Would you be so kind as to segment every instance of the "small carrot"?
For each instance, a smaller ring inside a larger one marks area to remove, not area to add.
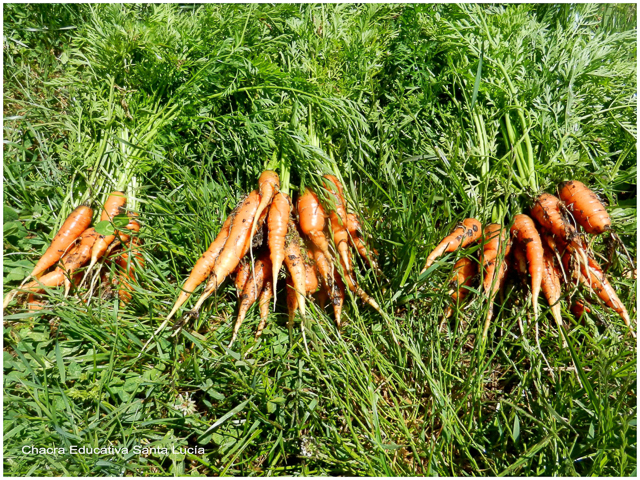
[[[91,222],[93,211],[89,206],[81,205],[74,210],[67,218],[60,229],[55,236],[52,242],[46,251],[39,260],[29,276],[36,278],[40,276],[45,271],[56,263],[64,254],[73,242],[80,237],[83,232],[88,228]]]
[[[257,228],[257,221],[262,213],[271,203],[274,197],[274,195],[278,193],[280,185],[279,175],[274,171],[266,170],[260,176],[258,182],[259,186],[258,190],[261,198],[258,208],[253,220],[250,236],[249,238],[252,239]]]
[[[631,325],[629,315],[623,303],[621,302],[614,289],[606,278],[599,264],[593,258],[589,257],[587,267],[580,265],[580,271],[579,278],[581,283],[593,290],[606,306],[611,308],[620,315],[629,329],[632,335],[635,339],[636,335]],[[569,265],[571,261],[571,257],[566,253],[563,259],[566,269],[570,270]]]
[[[424,267],[421,272],[422,275],[433,263],[440,256],[445,253],[452,252],[459,248],[463,248],[475,241],[482,235],[482,227],[480,222],[473,218],[468,218],[455,228],[453,232],[442,240],[440,244],[436,247],[428,257]]]
[[[571,311],[577,319],[579,319],[583,316],[585,312],[587,313],[591,313],[591,309],[587,306],[586,306],[584,301],[580,300],[575,300],[577,301],[574,301],[571,307]]]
[[[253,190],[245,199],[242,203],[233,218],[226,243],[215,261],[211,277],[207,284],[203,293],[192,311],[197,312],[205,300],[219,287],[229,274],[233,271],[249,249],[250,245],[249,238],[252,223],[260,201],[260,196],[257,190]],[[266,209],[261,216],[262,220],[267,215]]]
[[[315,295],[315,297],[321,309],[324,309],[326,305],[327,300],[329,299],[329,295],[327,289],[327,288],[321,281],[319,287],[319,288]]]
[[[364,258],[371,267],[375,270],[379,270],[375,260],[371,255],[368,250],[362,235],[362,230],[360,222],[357,216],[352,213],[347,213],[347,229],[349,233],[352,244],[362,258]],[[373,253],[377,253],[374,248]]]
[[[562,329],[563,325],[561,314],[560,300],[561,296],[561,287],[560,276],[555,264],[554,254],[547,245],[543,245],[544,254],[544,266],[541,286],[542,292],[546,298],[550,307],[551,313],[558,327]],[[566,346],[566,341],[563,336],[563,345]]]
[[[527,284],[528,274],[527,260],[526,257],[525,252],[522,246],[519,242],[515,242],[512,249],[513,261],[513,265],[515,269],[520,275],[524,282]]]
[[[198,260],[194,266],[189,276],[183,285],[182,290],[171,311],[167,317],[168,321],[175,313],[186,301],[192,293],[207,277],[213,268],[216,259],[223,248],[228,237],[231,224],[233,217],[232,213],[224,223],[218,235],[208,248]]]
[[[454,304],[461,302],[465,299],[469,292],[468,286],[469,288],[478,272],[478,265],[476,261],[462,256],[454,265],[452,278],[451,280],[455,282],[455,288],[451,296],[451,302]],[[453,310],[451,306],[448,306],[445,312],[445,318],[449,318],[453,314]]]
[[[293,285],[293,281],[291,276],[287,276],[285,285],[286,293],[286,299],[288,310],[288,318],[287,327],[291,332],[294,322],[295,316],[298,306],[298,296],[295,288]]]
[[[333,200],[335,208],[329,212],[329,216],[331,228],[335,245],[341,259],[347,275],[351,275],[352,268],[349,253],[349,235],[347,229],[347,217],[344,197],[342,190],[342,186],[336,177],[332,175],[324,175],[322,178],[326,180],[328,196]]]
[[[41,297],[37,296],[33,293],[30,293],[27,298],[27,306],[29,311],[38,311],[43,309],[45,304],[45,302]]]
[[[135,237],[131,239],[129,251],[121,254],[116,260],[117,264],[122,270],[119,281],[120,288],[118,292],[120,298],[124,303],[128,303],[131,298],[131,292],[133,289],[129,282],[137,283],[135,266],[133,262],[134,258],[138,267],[144,267],[144,258],[139,248],[141,242],[139,238]]]
[[[245,286],[248,279],[251,275],[251,263],[244,258],[239,264],[235,271],[236,271],[235,285],[238,295],[240,295],[244,289]]]
[[[563,182],[559,186],[559,196],[576,220],[584,229],[588,233],[596,235],[603,233],[611,229],[612,221],[603,204],[600,200],[597,195],[582,183],[576,180]]]
[[[117,230],[114,234],[108,235],[99,235],[94,244],[91,251],[91,261],[87,269],[87,273],[92,270],[97,261],[105,255],[109,247],[116,238],[117,236],[121,236],[121,242],[127,242],[130,235],[126,233],[122,233]],[[129,222],[123,231],[139,232],[141,226],[135,218],[135,214],[131,213]]]
[[[65,271],[61,267],[57,267],[56,269],[44,275],[24,286],[19,290],[34,293],[39,293],[43,292],[45,288],[50,288],[59,286],[63,284],[65,280]]]
[[[239,330],[250,307],[255,303],[263,289],[266,280],[271,278],[271,270],[272,268],[271,261],[267,252],[265,252],[256,260],[253,272],[248,279],[242,292],[238,315],[233,331],[232,337],[228,347],[230,348],[236,339]]]
[[[272,273],[273,277],[272,281],[274,302],[274,309],[276,302],[276,296],[277,278],[279,273],[285,256],[284,250],[289,218],[291,214],[291,201],[287,194],[280,192],[275,195],[270,207],[267,221],[268,233],[268,244],[273,268]]]
[[[345,288],[344,284],[339,276],[336,276],[334,285],[334,289],[331,300],[333,305],[334,313],[335,320],[337,328],[340,329],[342,325],[342,318],[341,320],[342,311],[345,295]]]
[[[261,319],[256,332],[255,337],[256,341],[261,335],[266,325],[268,319],[269,311],[269,304],[273,295],[273,289],[272,280],[267,278],[265,281],[262,291],[259,298],[260,316]]]
[[[540,291],[544,266],[543,257],[544,254],[540,237],[534,223],[531,218],[523,214],[519,214],[514,217],[514,222],[511,228],[511,232],[517,239],[524,248],[526,257],[528,264],[528,270],[531,276],[531,284],[532,302],[534,313],[537,319],[538,305],[538,298]]]
[[[316,272],[315,266],[305,262],[305,291],[307,295],[315,293],[319,289],[319,284]]]
[[[329,251],[328,242],[324,232],[326,216],[325,212],[316,194],[308,187],[298,199],[297,206],[300,227],[304,235],[308,237],[315,246],[320,249],[325,256],[330,262],[333,258]]]
[[[490,224],[485,227],[484,232],[485,241],[481,259],[485,273],[483,283],[484,294],[488,297],[489,304],[489,308],[485,322],[482,337],[486,339],[490,323],[493,313],[492,302],[502,283],[507,269],[507,263],[504,257],[508,256],[511,246],[509,240],[509,235],[506,230],[500,224]]]
[[[305,296],[306,292],[305,279],[306,275],[305,266],[300,247],[301,241],[294,222],[290,218],[289,222],[288,231],[285,247],[285,255],[284,262],[291,276],[297,299],[298,306],[303,317],[305,316]]]

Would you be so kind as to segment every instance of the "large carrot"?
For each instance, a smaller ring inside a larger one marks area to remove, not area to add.
[[[373,269],[377,271],[378,267],[374,259],[370,254],[362,235],[362,230],[360,222],[357,216],[353,213],[347,213],[347,229],[349,233],[351,242],[362,258],[366,260]],[[376,253],[374,248],[373,252]]]
[[[198,311],[202,304],[222,283],[226,278],[236,267],[247,252],[251,244],[249,240],[252,222],[257,210],[260,200],[260,196],[257,190],[253,190],[245,199],[242,203],[233,218],[226,243],[215,261],[211,277],[207,284],[203,293],[194,307],[193,312]],[[263,222],[267,212],[266,209],[261,216]]]
[[[225,221],[219,234],[209,247],[198,260],[192,270],[190,275],[183,285],[182,290],[171,311],[167,317],[167,320],[171,318],[180,307],[189,297],[195,289],[199,285],[205,280],[213,268],[216,259],[226,243],[228,237],[231,223],[235,214],[231,214]]]
[[[323,208],[316,194],[308,187],[298,199],[297,207],[299,218],[299,224],[302,231],[321,252],[331,261],[332,257],[329,251],[327,239],[324,232],[325,222],[326,216]]]
[[[617,295],[614,289],[606,278],[599,264],[593,258],[588,257],[588,266],[580,265],[580,271],[578,276],[581,283],[593,290],[606,306],[610,307],[621,316],[635,339],[636,335],[632,328],[629,315],[626,308]],[[563,262],[568,270],[570,270],[571,257],[566,253],[563,257]]]
[[[478,272],[478,265],[476,261],[463,256],[454,264],[452,279],[455,283],[454,291],[451,295],[451,300],[453,304],[464,301],[470,290],[466,287],[470,287],[474,279]],[[445,312],[445,317],[448,318],[453,314],[453,309],[450,305]]]
[[[538,297],[540,292],[544,265],[543,256],[544,254],[540,237],[532,219],[526,215],[519,214],[514,217],[514,222],[511,228],[511,232],[517,239],[524,248],[531,280],[532,306],[533,304],[534,314],[537,319],[538,307]]]
[[[291,212],[291,201],[287,194],[280,192],[274,197],[270,207],[267,221],[268,235],[268,244],[273,268],[272,273],[273,277],[272,282],[274,302],[274,308],[275,310],[276,298],[277,278],[284,259],[285,238],[287,233],[288,223]]]
[[[305,264],[300,247],[301,241],[294,222],[290,219],[289,221],[288,232],[285,247],[285,255],[284,262],[291,276],[299,308],[303,317],[305,316],[305,296],[306,292],[305,277],[306,277]]]
[[[89,226],[91,222],[93,211],[89,206],[81,205],[74,210],[67,218],[60,229],[55,236],[51,244],[39,260],[29,276],[37,278],[45,271],[52,266],[62,257],[69,247]]]
[[[544,255],[544,266],[541,287],[543,293],[546,298],[551,310],[552,315],[557,324],[558,328],[563,328],[563,323],[561,313],[560,301],[561,295],[561,287],[560,276],[555,264],[555,259],[554,254],[547,245],[543,245]],[[566,341],[563,336],[563,345],[566,346]]]
[[[422,275],[433,263],[440,256],[445,253],[454,251],[459,248],[463,248],[475,241],[482,235],[482,227],[480,222],[473,218],[468,218],[455,228],[453,232],[442,240],[440,244],[434,249],[428,257],[424,267],[421,272]]]
[[[260,316],[261,319],[256,332],[255,337],[256,341],[261,335],[266,325],[269,313],[269,305],[270,301],[273,296],[273,291],[272,280],[267,278],[265,281],[262,291],[259,298]]]
[[[531,210],[532,216],[541,226],[560,239],[567,243],[572,252],[578,254],[583,264],[587,265],[587,256],[577,231],[572,224],[568,222],[562,212],[563,206],[560,200],[556,197],[547,193],[542,193],[536,200]]]
[[[482,337],[486,338],[488,330],[493,313],[493,307],[492,302],[501,285],[507,269],[507,263],[505,259],[509,252],[511,247],[508,232],[500,224],[491,224],[485,227],[484,232],[485,242],[481,258],[484,270],[483,290],[488,299],[489,307],[484,326]]]
[[[238,332],[250,307],[255,303],[263,289],[266,281],[271,278],[271,270],[272,268],[271,261],[267,252],[265,252],[256,260],[252,275],[248,279],[240,297],[241,300],[237,319],[233,329],[232,337],[228,347],[231,347],[237,337]]]
[[[559,186],[559,194],[560,198],[571,212],[576,220],[584,229],[588,233],[596,235],[603,233],[611,229],[612,221],[604,206],[596,194],[582,183],[576,180],[563,182]]]

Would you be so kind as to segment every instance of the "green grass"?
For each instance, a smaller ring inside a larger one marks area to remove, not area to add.
[[[619,316],[598,304],[583,319],[575,319],[563,299],[564,334],[558,330],[542,300],[539,351],[527,292],[514,277],[497,303],[486,347],[476,342],[489,306],[476,294],[441,325],[449,297],[447,282],[456,258],[479,247],[443,256],[425,275],[418,274],[430,250],[463,217],[509,223],[514,214],[526,211],[540,188],[551,192],[560,181],[575,177],[592,186],[607,200],[616,231],[635,260],[637,256],[637,111],[635,6],[311,5],[4,5],[4,293],[20,284],[68,213],[84,199],[100,203],[116,186],[126,187],[132,209],[140,213],[145,263],[131,304],[120,306],[116,293],[104,285],[89,303],[52,289],[45,309],[34,313],[15,301],[4,313],[4,472],[10,475],[428,475],[627,476],[637,474],[637,347]],[[343,330],[336,330],[331,312],[311,303],[306,325],[308,354],[298,327],[290,339],[283,293],[259,343],[252,339],[260,317],[252,307],[233,348],[228,350],[238,296],[227,284],[175,338],[167,328],[140,356],[143,346],[166,316],[186,276],[242,196],[256,187],[258,174],[271,161],[290,174],[290,195],[334,168],[340,171],[352,206],[361,214],[367,235],[380,253],[382,278],[358,263],[358,280],[383,308],[384,317],[349,296]],[[593,244],[636,324],[637,283],[622,252],[602,238]],[[22,447],[71,447],[129,447],[128,455],[23,455]],[[205,454],[134,454],[134,446],[203,448]]]

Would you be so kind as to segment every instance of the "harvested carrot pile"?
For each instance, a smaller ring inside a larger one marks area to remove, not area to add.
[[[347,206],[340,181],[334,175],[325,175],[322,179],[324,185],[320,193],[308,188],[303,190],[294,204],[287,194],[280,191],[280,181],[277,172],[267,170],[262,173],[258,181],[258,188],[244,198],[226,220],[218,236],[195,264],[168,316],[167,321],[181,308],[198,286],[207,280],[202,294],[188,315],[197,315],[206,299],[212,295],[228,277],[234,277],[239,299],[239,309],[230,345],[234,342],[248,310],[254,303],[259,302],[261,320],[256,333],[256,340],[265,328],[272,298],[275,308],[279,275],[284,263],[287,274],[284,286],[289,316],[288,326],[291,330],[297,310],[305,318],[307,299],[314,293],[321,307],[328,298],[333,306],[336,324],[340,326],[346,286],[366,303],[379,311],[377,303],[358,286],[354,277],[351,247],[355,248],[370,266],[378,268],[363,239],[357,214],[347,212]]]
[[[578,181],[567,181],[559,185],[559,197],[543,192],[535,201],[530,211],[531,217],[524,214],[515,215],[509,232],[504,226],[489,223],[483,230],[479,221],[472,218],[466,219],[434,249],[427,259],[423,273],[442,255],[466,247],[477,241],[482,241],[479,261],[463,258],[458,261],[454,267],[452,305],[463,301],[481,269],[483,279],[481,290],[491,305],[496,294],[502,288],[508,269],[517,272],[530,287],[534,315],[537,321],[538,311],[538,296],[542,290],[558,327],[563,327],[560,303],[562,295],[562,284],[566,286],[565,290],[569,295],[579,285],[593,298],[612,309],[621,316],[635,339],[635,331],[631,324],[629,314],[597,262],[586,238],[586,234],[599,235],[609,231],[619,243],[619,238],[612,230],[612,222],[603,204],[594,192]],[[493,313],[490,305],[483,330],[483,339],[486,338]],[[571,308],[575,312],[589,311],[582,302],[575,302],[581,308]],[[444,314],[448,317],[454,312],[451,305]]]
[[[131,288],[130,281],[135,281],[135,263],[142,265],[142,257],[139,249],[140,241],[137,235],[141,227],[134,213],[125,214],[127,198],[123,192],[115,191],[109,195],[102,209],[98,224],[91,228],[93,209],[86,205],[79,206],[69,215],[45,252],[20,287],[8,293],[3,301],[3,310],[17,296],[26,295],[28,308],[34,310],[43,308],[44,303],[41,297],[47,288],[52,288],[64,285],[64,293],[67,297],[72,287],[79,287],[85,283],[90,286],[89,297],[97,280],[105,277],[104,268],[113,260],[120,268],[121,274],[113,283],[120,285],[119,294],[121,301],[128,302],[131,297]],[[101,234],[102,226],[122,223],[122,215],[127,223],[118,229],[111,228],[112,233]],[[90,275],[98,262],[101,268],[95,271],[92,280]],[[131,254],[138,260],[134,263],[128,259]]]

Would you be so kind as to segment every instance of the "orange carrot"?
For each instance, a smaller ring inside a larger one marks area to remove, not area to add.
[[[268,232],[268,244],[270,252],[272,264],[272,273],[273,277],[272,281],[274,301],[274,307],[275,309],[276,297],[277,278],[284,259],[285,237],[287,233],[288,223],[291,212],[291,201],[287,194],[279,192],[273,199],[269,212],[267,222]]]
[[[511,228],[511,232],[524,247],[530,275],[531,275],[531,282],[532,302],[535,315],[537,319],[538,305],[538,297],[540,292],[543,272],[544,267],[542,242],[534,223],[531,218],[523,214],[519,214],[514,217],[514,222]]]
[[[344,299],[344,286],[340,280],[343,289],[341,290],[337,283],[339,277],[334,278],[331,273],[332,269],[331,265],[326,257],[319,248],[312,244],[311,249],[312,255],[315,261],[315,267],[321,278],[322,287],[321,291],[326,292],[326,293],[334,306],[334,312],[336,312],[336,323],[339,329],[340,325],[340,316],[342,308],[342,304]]]
[[[279,192],[280,183],[278,174],[274,171],[268,170],[264,170],[260,176],[258,181],[259,187],[260,202],[256,214],[254,215],[248,242],[252,243],[257,227],[257,223],[263,211],[271,204],[275,194]],[[253,254],[251,253],[251,258],[253,263]],[[252,252],[250,243],[250,253]]]
[[[266,325],[269,313],[269,305],[270,301],[273,296],[273,291],[272,280],[267,278],[265,281],[262,291],[259,298],[260,316],[261,319],[255,335],[255,340],[257,340],[261,335]]]
[[[100,221],[111,221],[114,217],[120,213],[121,209],[125,206],[127,201],[126,197],[124,193],[119,191],[115,191],[110,194],[105,203],[100,217]]]
[[[24,286],[19,290],[35,293],[42,293],[46,287],[50,288],[59,286],[63,284],[65,280],[65,271],[61,267],[57,267],[56,269],[46,274]]]
[[[128,303],[131,298],[131,292],[133,289],[129,281],[137,283],[135,276],[135,266],[133,262],[134,258],[139,267],[144,267],[144,258],[139,249],[140,239],[136,237],[131,239],[129,252],[125,252],[116,259],[116,263],[122,270],[119,280],[120,289],[118,293],[120,298],[124,303]],[[130,254],[133,255],[130,261]]]
[[[285,247],[285,255],[284,262],[291,276],[299,308],[303,317],[305,316],[305,296],[306,292],[305,279],[306,275],[305,266],[300,247],[301,241],[294,222],[290,219],[289,221],[288,232]]]
[[[88,262],[90,258],[92,248],[98,236],[98,234],[93,227],[85,230],[80,237],[80,243],[73,248],[69,253],[62,258],[62,265],[64,270],[69,274],[74,272]],[[68,295],[71,285],[70,279],[67,277],[65,280],[65,296]]]
[[[362,229],[358,217],[352,213],[347,213],[347,229],[349,233],[351,242],[362,258],[364,258],[367,262],[374,270],[378,270],[378,267],[375,261],[368,251],[362,235]],[[374,248],[373,252],[376,253]]]
[[[319,288],[315,295],[315,297],[321,309],[324,309],[326,305],[327,299],[329,299],[329,295],[327,289],[327,288],[321,281],[319,287]]]
[[[209,247],[198,260],[194,266],[190,275],[183,285],[182,290],[172,309],[167,318],[169,320],[180,307],[189,297],[195,289],[199,285],[205,280],[213,268],[215,261],[226,242],[229,235],[230,226],[233,219],[233,213],[225,221],[219,234]]]
[[[489,301],[489,307],[485,323],[482,337],[486,338],[488,330],[493,313],[493,307],[492,302],[502,283],[507,269],[507,263],[504,257],[508,255],[511,247],[507,231],[498,224],[491,224],[485,227],[484,232],[485,241],[483,251],[481,258],[485,273],[483,283],[483,290]]]
[[[305,262],[305,291],[307,295],[315,293],[318,289],[319,285],[317,276],[315,266]]]
[[[286,299],[288,310],[288,320],[287,325],[290,331],[293,326],[296,312],[298,307],[298,296],[295,288],[293,285],[293,281],[291,276],[287,276],[285,285],[286,293]]]
[[[238,266],[235,271],[236,271],[235,286],[239,296],[244,289],[244,288],[248,279],[251,275],[251,263],[245,259],[243,259]]]
[[[566,181],[559,185],[559,194],[560,198],[571,212],[576,220],[584,229],[588,233],[596,235],[603,233],[611,229],[612,221],[604,206],[596,194],[582,183],[578,181]]]
[[[204,301],[219,287],[229,274],[233,271],[249,249],[250,245],[249,237],[252,223],[260,201],[260,196],[257,190],[253,190],[245,199],[242,203],[233,218],[226,243],[215,261],[211,277],[207,284],[203,293],[193,309],[194,312],[198,311]],[[267,212],[266,209],[261,216],[263,219]]]
[[[629,329],[632,336],[637,337],[630,323],[630,318],[625,306],[620,300],[613,288],[606,278],[599,264],[593,258],[589,257],[587,267],[580,265],[579,279],[582,284],[593,290],[606,306],[611,308],[620,315]],[[570,270],[571,257],[567,254],[564,254],[563,259],[566,269]]]
[[[105,255],[109,247],[119,234],[122,242],[128,242],[130,235],[128,234],[123,234],[119,231],[115,231],[114,234],[108,235],[99,235],[94,244],[91,251],[91,261],[86,271],[89,272],[97,262],[101,258]],[[131,213],[129,222],[125,227],[124,231],[139,232],[140,228],[138,221],[134,218],[135,214]]]
[[[479,221],[473,218],[467,218],[460,225],[456,227],[452,233],[446,237],[441,242],[428,257],[425,265],[421,272],[422,275],[433,263],[440,256],[445,253],[452,252],[459,248],[463,248],[475,241],[482,235],[482,227]]]
[[[340,330],[342,323],[341,317],[345,294],[345,287],[340,277],[338,275],[335,279],[334,290],[332,298],[331,298],[333,306],[336,325]]]
[[[240,297],[241,300],[237,320],[234,327],[232,337],[228,348],[234,343],[241,325],[250,307],[255,303],[263,289],[266,280],[270,278],[272,266],[271,261],[267,252],[265,252],[256,260],[253,272],[247,281]]]
[[[297,207],[299,218],[299,224],[303,234],[307,236],[316,247],[320,249],[327,259],[331,261],[332,257],[329,251],[327,238],[324,233],[326,215],[318,198],[314,192],[308,187],[298,199]]]
[[[554,254],[547,245],[543,245],[544,255],[544,266],[541,286],[542,292],[546,298],[551,310],[552,315],[557,324],[558,328],[563,328],[563,323],[561,313],[560,301],[561,295],[561,286],[560,277],[555,265],[555,261]],[[566,341],[563,336],[563,345],[566,345]]]
[[[525,252],[522,246],[519,242],[515,242],[512,249],[513,255],[513,265],[522,278],[525,282],[525,285],[528,277],[528,270],[526,257]]]
[[[565,218],[562,212],[563,206],[558,198],[547,193],[543,193],[537,198],[531,211],[533,218],[545,229],[563,241],[568,243],[570,250],[579,256],[583,264],[587,265],[587,256],[577,231]]]
[[[89,226],[91,222],[93,211],[90,207],[82,205],[76,208],[67,218],[60,229],[55,236],[52,242],[40,259],[29,276],[37,278],[45,271],[54,264],[62,257],[69,247]]]
[[[34,293],[30,293],[27,298],[27,304],[28,310],[33,311],[38,311],[43,309],[45,304],[44,300],[40,297],[35,295]]]
[[[575,300],[571,307],[571,311],[577,319],[580,319],[585,312],[587,313],[591,313],[591,309],[587,306],[586,306],[584,301],[580,300]]]
[[[454,264],[452,279],[456,284],[455,289],[451,295],[451,300],[453,304],[463,301],[469,293],[469,289],[465,287],[470,287],[474,279],[478,272],[478,267],[477,262],[466,257],[462,257]],[[453,310],[451,306],[448,306],[445,312],[445,317],[448,318],[453,314]]]
[[[349,235],[347,229],[347,216],[344,197],[342,190],[342,186],[336,177],[332,175],[324,175],[322,178],[326,180],[328,196],[333,202],[335,208],[329,212],[330,223],[335,245],[341,259],[347,275],[350,275],[352,270],[349,254]]]

